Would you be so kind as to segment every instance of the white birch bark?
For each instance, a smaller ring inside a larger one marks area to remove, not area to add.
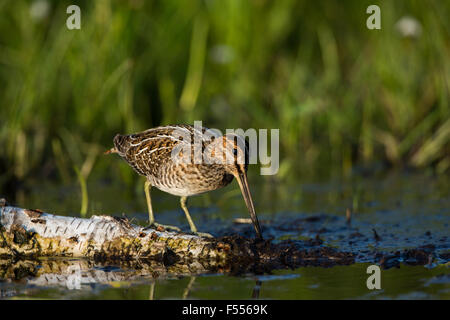
[[[216,240],[178,232],[160,231],[131,224],[127,219],[108,216],[93,216],[89,219],[60,216],[33,210],[25,209],[4,205],[0,210],[0,257],[20,256],[25,257],[83,257],[103,259],[129,260],[136,259],[158,259],[173,262],[186,259],[195,260],[203,260],[220,262],[226,259],[227,244],[219,244]]]

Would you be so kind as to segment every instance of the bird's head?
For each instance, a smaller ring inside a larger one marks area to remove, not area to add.
[[[242,137],[235,134],[227,134],[223,136],[215,138],[211,143],[207,152],[209,160],[217,164],[221,164],[227,173],[233,175],[237,180],[244,198],[245,202],[250,214],[258,238],[262,239],[261,230],[258,219],[256,215],[247,179],[247,172],[249,161],[249,146],[246,140]]]
[[[243,138],[235,134],[228,134],[226,135],[215,138],[208,147],[206,151],[207,156],[206,158],[210,163],[219,164],[225,168],[226,172],[235,176],[241,173],[246,173],[248,168],[249,158],[249,147],[247,141]]]

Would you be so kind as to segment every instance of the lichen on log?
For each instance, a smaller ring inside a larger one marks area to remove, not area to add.
[[[226,245],[218,246],[215,240],[188,234],[165,231],[160,231],[131,224],[127,218],[107,216],[93,216],[89,219],[54,215],[36,210],[24,209],[5,205],[1,208],[0,221],[0,257],[22,257],[26,258],[47,257],[85,257],[89,258],[121,260],[142,259],[171,260],[175,261],[189,259],[215,261],[219,262],[226,259]]]
[[[0,258],[9,259],[35,259],[45,257],[57,257],[88,258],[98,262],[113,261],[155,261],[167,266],[196,266],[194,269],[200,272],[225,272],[233,274],[270,272],[275,269],[292,268],[311,265],[318,266],[348,265],[355,262],[354,254],[323,246],[317,239],[318,245],[304,247],[289,241],[282,241],[275,244],[271,240],[251,239],[236,235],[217,238],[207,238],[180,232],[174,232],[133,225],[125,217],[93,216],[89,219],[54,215],[37,210],[24,209],[7,205],[0,202]]]

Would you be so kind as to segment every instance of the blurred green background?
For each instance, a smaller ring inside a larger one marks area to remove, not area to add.
[[[79,183],[85,186],[88,178],[119,179],[130,185],[143,182],[123,161],[105,161],[102,153],[112,146],[112,138],[117,133],[130,133],[160,125],[201,121],[209,128],[280,128],[280,170],[275,179],[282,181],[317,174],[349,175],[356,168],[417,168],[447,175],[450,167],[450,117],[449,94],[450,54],[450,1],[376,1],[381,9],[382,30],[366,29],[366,9],[373,1],[268,1],[264,0],[244,1],[146,1],[140,0],[118,1],[98,0],[94,1],[0,0],[0,194],[8,194],[40,179],[52,180],[62,184]],[[66,9],[72,3],[81,7],[81,30],[68,30]]]

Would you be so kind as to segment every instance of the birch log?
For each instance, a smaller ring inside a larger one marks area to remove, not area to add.
[[[210,262],[220,262],[226,260],[226,251],[230,249],[228,245],[219,243],[215,240],[188,234],[162,231],[130,224],[126,218],[107,216],[93,216],[89,219],[60,216],[34,210],[24,209],[5,205],[1,208],[0,221],[0,257],[10,257],[17,256],[26,258],[47,257],[81,257],[118,260],[147,259],[162,260],[168,264],[182,260],[206,260]]]
[[[239,236],[229,236],[216,239],[206,238],[179,232],[172,232],[147,228],[131,224],[126,218],[107,216],[93,216],[87,219],[54,215],[37,210],[24,209],[6,205],[5,201],[0,200],[0,259],[22,258],[31,259],[46,257],[92,258],[96,261],[139,261],[148,260],[160,262],[165,266],[195,266],[195,270],[200,272],[207,271],[230,272],[236,274],[249,272],[262,273],[275,269],[314,265],[327,267],[338,264],[345,265],[354,263],[355,258],[353,253],[344,252],[322,245],[322,241],[317,240],[300,245],[290,241],[282,241],[275,244],[270,240],[249,239]]]

